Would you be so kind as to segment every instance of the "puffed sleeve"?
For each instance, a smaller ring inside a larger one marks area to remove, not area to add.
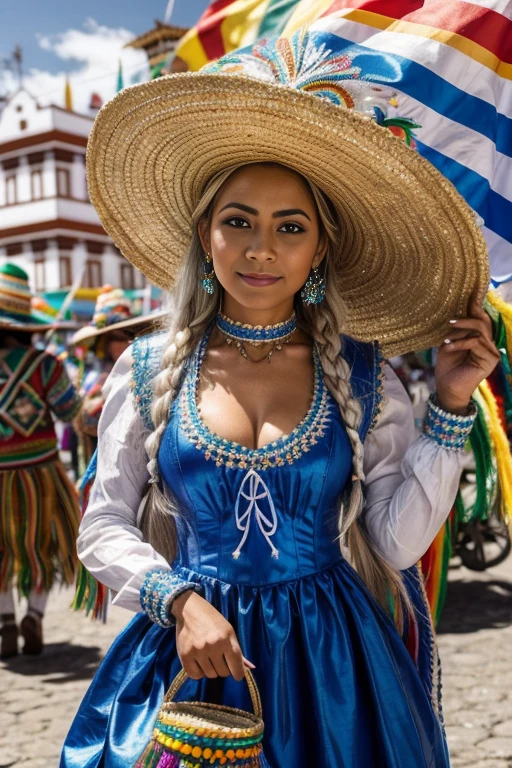
[[[456,497],[461,476],[463,451],[450,449],[423,434],[418,436],[414,423],[412,407],[408,395],[393,370],[386,364],[384,372],[384,407],[376,426],[366,439],[364,461],[366,502],[363,514],[368,534],[385,559],[395,567],[402,570],[414,565],[425,553],[448,516]]]
[[[148,482],[147,461],[144,445],[148,433],[135,406],[130,384],[132,357],[128,349],[116,364],[105,386],[107,397],[99,423],[98,466],[87,509],[81,523],[77,545],[80,560],[92,575],[116,594],[113,603],[134,611],[141,611],[140,592],[146,574],[153,569],[171,570],[169,564],[149,543],[145,542],[137,524],[137,515]]]

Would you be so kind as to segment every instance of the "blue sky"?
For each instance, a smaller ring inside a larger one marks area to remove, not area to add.
[[[17,42],[22,46],[27,67],[35,67],[54,72],[62,71],[62,63],[54,56],[38,47],[37,35],[47,36],[62,33],[71,28],[81,28],[88,18],[94,19],[98,24],[114,28],[126,28],[135,34],[139,34],[151,27],[155,18],[163,19],[167,5],[167,0],[89,0],[85,3],[74,0],[2,0],[0,4],[0,56],[3,60]],[[208,4],[208,0],[175,0],[172,22],[183,27],[193,25]],[[68,62],[68,69],[72,69],[77,63]]]
[[[22,46],[26,89],[32,91],[43,102],[62,103],[65,75],[69,73],[74,94],[75,108],[82,110],[91,90],[97,90],[105,100],[113,95],[117,62],[121,57],[125,76],[125,84],[136,78],[146,58],[122,47],[130,38],[149,29],[156,18],[163,19],[167,6],[167,0],[90,0],[83,2],[70,0],[0,0],[0,63],[9,56],[17,43]],[[171,22],[181,26],[189,26],[195,23],[208,4],[208,0],[175,0]],[[0,69],[0,94],[12,91],[16,84],[8,70]]]

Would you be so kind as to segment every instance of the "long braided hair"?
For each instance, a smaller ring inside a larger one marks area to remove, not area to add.
[[[327,250],[325,258],[326,280],[326,295],[322,304],[307,306],[299,299],[295,301],[298,325],[315,339],[326,385],[338,405],[351,444],[353,470],[351,486],[341,502],[338,523],[340,546],[378,602],[388,611],[392,605],[397,628],[402,631],[404,607],[411,607],[400,572],[387,563],[377,550],[365,531],[361,514],[363,509],[364,449],[358,430],[362,415],[359,403],[352,395],[350,384],[350,369],[343,357],[341,335],[343,331],[342,270],[333,268],[340,263],[350,243],[345,240],[346,232],[335,209],[321,190],[305,178],[317,206],[320,223],[327,240]],[[204,219],[210,223],[215,198],[222,185],[236,168],[231,168],[216,176],[208,185],[193,216],[193,234],[191,244],[173,295],[173,307],[168,337],[163,351],[160,374],[155,378],[151,413],[154,429],[145,442],[150,478],[150,487],[141,521],[143,535],[170,563],[174,560],[177,550],[175,518],[179,511],[169,489],[162,489],[159,480],[157,458],[162,437],[168,422],[171,405],[178,393],[183,379],[186,363],[219,309],[220,297],[218,289],[212,297],[199,288],[203,268],[204,254],[198,232],[198,224]]]

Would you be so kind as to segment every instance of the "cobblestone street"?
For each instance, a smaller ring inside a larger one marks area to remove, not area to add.
[[[447,602],[438,633],[443,672],[444,712],[453,768],[509,768],[512,764],[512,561],[510,557],[503,565],[482,574],[460,567],[451,570]]]
[[[444,709],[454,768],[506,768],[512,765],[512,559],[488,573],[479,574],[460,568],[452,568],[447,605],[439,634],[444,674]],[[61,745],[78,705],[104,653],[117,633],[131,616],[121,609],[111,609],[107,626],[93,623],[67,609],[72,596],[70,590],[52,594],[45,623],[46,647],[40,658],[19,657],[8,663],[0,665],[0,768],[57,768]]]

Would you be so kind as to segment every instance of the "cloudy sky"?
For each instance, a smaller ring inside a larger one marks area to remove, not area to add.
[[[50,103],[63,104],[65,78],[67,74],[72,85],[74,110],[83,111],[87,108],[91,92],[97,92],[105,101],[115,94],[118,62],[121,58],[125,85],[145,76],[146,54],[130,49],[122,49],[126,42],[150,28],[156,18],[164,19],[168,0],[89,0],[82,2],[67,0],[0,0],[0,95],[10,92],[16,87],[16,80],[5,64],[17,43],[22,46],[24,86],[36,96],[42,104]],[[180,26],[190,26],[194,23],[208,4],[208,0],[175,0],[171,22]]]

